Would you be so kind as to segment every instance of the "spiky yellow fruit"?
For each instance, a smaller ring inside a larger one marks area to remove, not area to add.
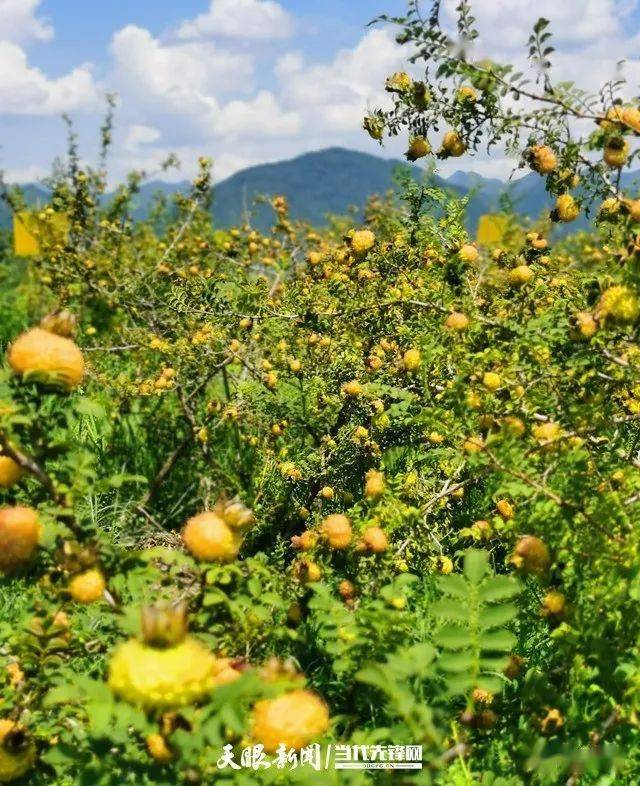
[[[324,538],[328,544],[332,549],[341,550],[347,548],[351,542],[352,536],[352,530],[351,523],[348,517],[342,514],[333,514],[325,518],[321,525],[321,531]]]
[[[628,158],[630,150],[628,142],[621,137],[617,137],[608,141],[604,148],[603,159],[607,165],[618,169],[624,165]]]
[[[523,286],[532,280],[534,274],[532,269],[526,264],[523,264],[511,269],[508,273],[508,280],[510,285],[517,287]]]
[[[593,315],[589,312],[578,312],[574,317],[575,326],[578,337],[589,340],[596,332],[598,327],[597,322]]]
[[[253,717],[252,738],[263,746],[267,752],[274,753],[282,743],[288,748],[300,749],[325,733],[329,726],[329,714],[327,706],[319,696],[308,690],[300,689],[286,693],[279,697],[260,701],[254,706]]]
[[[23,474],[23,471],[19,464],[11,458],[7,456],[0,456],[0,488],[9,488],[19,481]]]
[[[158,764],[168,764],[173,758],[173,754],[167,743],[165,737],[158,733],[147,735],[146,742],[148,753]]]
[[[531,168],[540,174],[548,174],[554,171],[557,167],[557,158],[554,152],[549,146],[538,145],[533,147],[529,150],[528,157]]]
[[[421,356],[419,350],[411,348],[404,352],[403,359],[403,367],[408,372],[413,372],[418,370],[421,365]]]
[[[99,569],[94,568],[86,571],[75,576],[70,582],[68,587],[68,591],[74,601],[87,604],[100,600],[103,597],[106,586],[105,578]]]
[[[183,542],[188,550],[196,559],[204,561],[225,562],[233,560],[238,554],[241,543],[241,537],[238,532],[230,527],[222,517],[213,512],[204,512],[189,519],[184,528],[182,535]]]
[[[466,145],[458,132],[452,130],[445,133],[442,140],[442,144],[440,153],[442,157],[459,157],[463,155],[467,149]]]
[[[356,256],[363,256],[375,246],[375,235],[371,230],[365,229],[363,230],[359,230],[354,232],[351,238],[351,249]]]
[[[207,648],[192,637],[188,636],[174,646],[163,648],[153,647],[135,639],[131,639],[119,645],[114,651],[109,666],[109,685],[113,692],[131,704],[148,709],[169,709],[188,705],[200,701],[219,684],[218,676],[227,669],[227,662],[222,663]]]
[[[551,422],[543,422],[532,427],[532,433],[535,439],[542,444],[554,442],[556,440],[561,436],[561,428],[557,423]]]
[[[374,553],[384,553],[388,547],[388,539],[386,533],[380,527],[374,526],[366,528],[362,536],[362,542],[365,549]]]
[[[457,331],[462,331],[466,330],[469,324],[469,318],[463,313],[454,311],[445,319],[444,325],[447,329]]]
[[[345,395],[349,397],[355,397],[359,396],[362,392],[362,387],[358,380],[353,379],[344,384],[342,389]]]
[[[41,529],[37,512],[32,508],[20,506],[0,508],[0,571],[8,572],[23,566],[29,562],[37,548]]]
[[[502,384],[502,380],[499,374],[490,371],[484,373],[482,381],[484,386],[491,392],[495,392],[500,388]]]
[[[66,390],[70,390],[78,386],[84,376],[85,366],[82,353],[78,347],[71,339],[56,335],[40,328],[34,328],[19,336],[9,348],[8,361],[14,372],[27,380],[33,380],[61,387]]]
[[[640,301],[635,292],[628,287],[621,285],[617,285],[609,288],[603,292],[596,309],[599,317],[621,324],[630,324],[635,323],[640,315]]]
[[[546,595],[543,601],[543,613],[547,615],[562,615],[565,610],[566,603],[564,595],[557,591],[551,590]]]
[[[478,249],[473,244],[468,243],[463,245],[460,249],[458,253],[459,258],[464,262],[469,263],[473,263],[477,261],[479,257]]]
[[[545,543],[537,537],[528,535],[521,538],[517,543],[513,554],[510,561],[521,571],[528,574],[540,575],[546,572],[550,564],[550,557],[548,549]]]
[[[466,104],[471,104],[475,103],[478,99],[478,93],[473,87],[469,86],[461,86],[457,91],[456,98],[459,103]]]
[[[410,141],[406,156],[407,160],[412,162],[428,155],[431,151],[431,147],[427,140],[423,137],[413,137]]]
[[[578,218],[580,210],[573,197],[569,194],[563,194],[557,197],[554,213],[554,217],[558,220],[565,223],[571,222]]]
[[[499,514],[504,520],[508,520],[513,518],[515,511],[513,505],[509,501],[505,499],[500,499],[496,504],[496,508]]]
[[[383,472],[371,469],[367,472],[365,480],[365,498],[373,500],[378,499],[385,492],[385,476]]]
[[[0,782],[6,783],[14,781],[24,776],[34,764],[36,756],[36,748],[33,740],[22,727],[12,720],[8,719],[0,719]]]

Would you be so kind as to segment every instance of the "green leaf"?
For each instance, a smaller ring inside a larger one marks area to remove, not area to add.
[[[486,606],[481,610],[479,618],[479,625],[482,630],[487,630],[503,626],[512,620],[517,614],[517,608],[512,604],[503,604],[505,605]]]
[[[444,598],[433,603],[430,609],[433,615],[442,618],[449,620],[466,622],[469,618],[469,606],[458,601],[446,598]]]
[[[453,574],[448,576],[439,576],[437,580],[438,588],[445,594],[453,597],[457,597],[463,599],[468,599],[469,593],[469,588],[463,576],[459,574]]]
[[[444,671],[456,673],[470,671],[474,662],[473,654],[465,651],[457,653],[443,653],[438,661],[438,667]]]
[[[489,556],[486,551],[477,549],[469,549],[466,553],[464,559],[464,576],[474,585],[479,585],[482,580],[485,576],[489,568]]]
[[[489,651],[508,651],[512,650],[517,642],[516,637],[510,632],[506,630],[495,631],[484,633],[480,636],[480,646],[482,650]]]
[[[434,639],[437,644],[445,648],[455,650],[470,646],[472,642],[472,637],[469,629],[460,625],[448,625],[435,632]]]
[[[492,576],[486,579],[479,588],[479,593],[480,597],[483,602],[491,602],[509,599],[519,594],[522,589],[518,581],[508,576],[501,576]]]

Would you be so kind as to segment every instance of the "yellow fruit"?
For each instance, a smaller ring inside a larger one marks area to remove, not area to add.
[[[636,222],[640,221],[640,199],[633,200],[627,200],[626,204],[629,214],[632,220]]]
[[[617,285],[609,288],[603,292],[596,309],[598,316],[607,320],[622,324],[630,324],[635,323],[640,315],[640,301],[634,291],[627,287],[622,285]]]
[[[233,560],[238,554],[241,543],[241,538],[238,532],[231,528],[222,517],[212,512],[204,512],[189,519],[182,533],[182,539],[187,549],[196,559],[211,562],[225,562]]]
[[[496,504],[496,508],[499,514],[504,520],[508,520],[513,518],[514,514],[514,507],[509,501],[505,499],[500,499]]]
[[[365,529],[362,536],[362,542],[366,549],[374,553],[382,553],[386,551],[388,547],[388,539],[386,533],[380,527],[372,526]]]
[[[457,131],[449,131],[444,134],[441,149],[441,157],[461,157],[466,151],[467,147]]]
[[[387,78],[385,86],[387,91],[392,92],[402,93],[410,91],[413,86],[413,79],[405,72],[396,72]]]
[[[14,781],[24,776],[34,764],[36,756],[36,749],[35,744],[24,728],[18,725],[15,721],[8,719],[0,719],[0,782],[5,783]]]
[[[473,454],[481,452],[484,448],[484,439],[480,436],[474,436],[467,438],[463,444],[463,450],[469,454]]]
[[[517,543],[513,554],[511,560],[514,565],[525,573],[539,575],[545,573],[550,564],[550,557],[548,549],[545,543],[535,536],[523,536]]]
[[[524,422],[519,418],[515,416],[508,416],[503,419],[503,423],[508,432],[513,436],[519,438],[525,433],[526,429]]]
[[[461,260],[466,263],[473,263],[477,261],[479,257],[479,253],[477,248],[471,244],[465,244],[459,249],[458,255]]]
[[[445,319],[444,326],[448,329],[458,331],[466,330],[469,324],[469,318],[463,313],[454,311]]]
[[[154,760],[160,764],[165,764],[170,762],[173,758],[173,754],[167,743],[166,739],[160,734],[155,733],[147,736],[146,741],[147,748],[150,755]]]
[[[348,547],[351,542],[352,536],[352,530],[351,523],[348,517],[342,514],[333,514],[325,518],[321,525],[321,531],[324,538],[332,549],[340,550]]]
[[[311,550],[317,543],[318,538],[317,534],[311,530],[305,530],[298,536],[292,536],[291,541],[292,547],[296,549],[296,550],[305,551]]]
[[[300,749],[325,733],[329,726],[329,714],[327,706],[321,698],[309,690],[301,689],[292,691],[274,699],[263,700],[256,703],[253,712],[252,738],[268,752],[273,754],[282,743],[288,748]]]
[[[79,348],[71,339],[56,335],[40,328],[34,328],[19,336],[11,345],[8,352],[8,361],[14,372],[27,380],[31,379],[49,384],[57,385],[70,391],[80,383],[84,375],[85,368],[83,356]]]
[[[351,380],[343,385],[342,389],[345,394],[350,397],[355,397],[359,396],[362,392],[362,387],[360,383],[356,380]]]
[[[359,230],[354,232],[351,238],[351,249],[356,256],[364,256],[375,245],[375,234],[370,230],[367,229],[363,230]]]
[[[11,458],[7,456],[0,456],[0,488],[9,488],[19,481],[23,474],[22,468]]]
[[[629,143],[621,137],[617,137],[608,141],[604,149],[603,159],[607,165],[616,168],[622,167],[625,163],[629,155]]]
[[[538,145],[530,149],[529,154],[529,159],[531,168],[540,174],[548,174],[555,170],[558,162],[555,154],[550,147]]]
[[[228,526],[234,529],[245,529],[255,522],[255,517],[252,510],[239,501],[231,501],[233,502],[223,503],[221,502],[216,505],[216,513],[220,515]]]
[[[385,492],[385,477],[383,472],[376,470],[370,470],[366,473],[364,494],[367,499],[373,500],[379,498]]]
[[[467,104],[471,104],[475,103],[478,99],[478,93],[473,87],[469,86],[461,86],[457,91],[456,98],[459,103]]]
[[[68,591],[74,601],[87,604],[102,599],[106,588],[106,583],[103,575],[101,571],[97,569],[90,569],[74,577],[70,582],[68,587]]]
[[[578,312],[574,317],[575,325],[579,336],[585,339],[591,338],[597,332],[597,322],[592,314],[588,312]]]
[[[306,559],[302,559],[294,563],[294,573],[299,580],[304,583],[310,583],[319,581],[322,575],[322,570],[318,564]]]
[[[565,598],[563,594],[557,591],[549,591],[546,595],[543,601],[543,612],[552,615],[561,615],[565,609]]]
[[[640,133],[640,110],[635,107],[625,107],[621,114],[624,124],[633,129],[636,133]]]
[[[502,380],[499,374],[492,372],[485,372],[483,375],[483,384],[489,391],[494,392],[500,388],[502,384]]]
[[[557,423],[551,422],[544,422],[536,425],[532,427],[532,434],[537,441],[541,443],[549,443],[558,439],[561,434],[561,428]]]
[[[410,140],[410,143],[406,154],[406,158],[410,161],[415,161],[427,155],[431,152],[431,147],[426,139],[422,137],[415,137]]]
[[[37,548],[41,529],[37,512],[32,508],[20,506],[0,508],[0,571],[8,572],[23,566],[29,562]]]
[[[109,666],[109,687],[119,696],[130,703],[148,709],[169,709],[191,704],[203,699],[219,683],[218,676],[226,667],[203,645],[191,637],[186,637],[177,645],[165,648],[152,647],[135,639],[131,639],[119,645],[114,651]]]
[[[421,356],[419,350],[415,349],[408,349],[403,356],[403,366],[406,371],[413,372],[419,369],[421,365]]]
[[[580,210],[573,197],[569,194],[563,194],[557,197],[555,209],[554,213],[559,221],[567,223],[573,221],[579,216]]]
[[[534,275],[533,271],[527,264],[522,264],[508,271],[508,280],[511,285],[517,287],[522,286],[531,281]]]

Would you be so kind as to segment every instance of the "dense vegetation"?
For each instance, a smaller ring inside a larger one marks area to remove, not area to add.
[[[426,158],[439,125],[447,129],[438,155],[462,155],[484,143],[507,142],[541,178],[556,201],[550,214],[525,227],[505,212],[495,242],[478,247],[466,234],[464,202],[407,176],[402,204],[372,197],[360,227],[338,218],[322,231],[291,220],[286,199],[271,197],[272,228],[215,230],[210,219],[210,162],[204,158],[191,190],[140,223],[130,215],[140,177],[133,177],[105,204],[105,173],[80,164],[72,137],[67,166],[52,179],[52,204],[36,217],[39,252],[26,261],[1,250],[0,338],[7,352],[0,374],[0,666],[0,780],[37,784],[370,783],[513,786],[530,783],[629,784],[638,783],[640,427],[638,252],[640,203],[620,189],[622,165],[633,160],[630,145],[640,130],[640,110],[616,100],[615,84],[594,99],[551,81],[546,23],[538,23],[529,50],[544,74],[534,87],[497,63],[475,63],[450,45],[435,13],[425,22],[412,3],[398,36],[437,76],[423,83],[402,72],[388,78],[395,108],[373,113],[364,124],[373,137],[409,131],[408,158]],[[314,742],[424,746],[420,771],[315,770],[310,766],[218,768],[224,749],[239,762],[247,745],[285,756]],[[591,206],[598,216],[598,230],[550,243],[552,222],[570,222]],[[475,39],[470,8],[461,3],[459,33],[463,42]],[[20,209],[19,194],[5,194],[11,209]],[[579,136],[567,116],[591,129]]]

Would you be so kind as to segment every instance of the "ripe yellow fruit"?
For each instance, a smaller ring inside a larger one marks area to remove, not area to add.
[[[458,252],[458,256],[462,262],[471,264],[475,262],[479,259],[479,252],[475,245],[468,243],[461,246],[460,250]]]
[[[380,527],[374,526],[366,528],[362,536],[362,542],[366,550],[376,553],[384,553],[388,548],[388,539],[386,533]]]
[[[596,333],[598,325],[596,320],[590,312],[578,312],[574,317],[575,326],[578,334],[581,338],[589,339]]]
[[[551,148],[547,146],[538,145],[531,148],[528,156],[531,168],[540,174],[548,174],[554,171],[557,167],[557,157]]]
[[[629,155],[630,150],[628,142],[621,137],[617,137],[608,141],[604,149],[603,159],[607,165],[616,168],[622,167],[625,163]]]
[[[355,397],[359,396],[362,392],[362,386],[358,381],[354,379],[344,384],[342,389],[345,395],[351,397]]]
[[[526,264],[522,264],[508,271],[508,280],[511,285],[518,287],[523,286],[533,279],[534,274],[533,270]]]
[[[298,536],[292,536],[291,541],[291,546],[297,550],[304,551],[312,550],[316,546],[318,538],[318,534],[310,530],[305,530]]]
[[[189,519],[184,528],[182,535],[183,542],[188,550],[196,559],[211,562],[225,562],[233,560],[238,554],[241,543],[241,536],[236,530],[232,529],[222,517],[213,512],[204,512]]]
[[[444,323],[445,328],[457,331],[462,331],[466,330],[469,324],[469,318],[464,313],[453,311],[446,319]]]
[[[300,749],[325,733],[329,726],[329,714],[327,706],[317,694],[305,689],[300,689],[286,693],[279,697],[260,701],[254,706],[253,715],[252,737],[257,743],[262,744],[267,752],[274,753],[282,743],[288,748]]]
[[[148,709],[169,709],[188,705],[199,701],[220,684],[219,677],[227,669],[227,662],[216,658],[203,644],[188,636],[174,646],[163,648],[154,647],[133,639],[124,642],[115,649],[109,665],[109,687],[119,696],[130,703]]]
[[[166,739],[160,733],[155,733],[147,736],[146,743],[149,754],[154,760],[160,764],[165,764],[170,762],[173,758],[173,754],[167,743]]]
[[[508,520],[513,518],[515,511],[513,505],[509,501],[505,499],[500,499],[496,504],[496,508],[499,514],[504,520]]]
[[[473,87],[469,86],[462,86],[457,90],[456,97],[458,102],[464,104],[471,104],[475,103],[478,99],[478,93]]]
[[[33,328],[19,336],[8,349],[8,362],[14,372],[24,378],[59,386],[66,390],[70,390],[78,386],[84,376],[85,366],[82,353],[78,347],[71,339],[56,335],[40,328]]]
[[[418,370],[421,365],[421,356],[419,350],[415,349],[408,349],[403,356],[403,367],[408,372],[413,372]]]
[[[544,422],[536,425],[532,427],[532,434],[537,441],[541,443],[549,443],[558,439],[561,434],[561,428],[557,423],[551,422]]]
[[[352,530],[351,523],[348,517],[342,514],[333,514],[325,518],[321,525],[321,531],[324,538],[332,549],[340,550],[346,548],[350,545],[352,538]]]
[[[396,72],[387,78],[385,85],[386,90],[389,92],[405,93],[411,90],[413,86],[413,80],[407,73],[402,71],[403,72]]]
[[[635,107],[624,107],[621,116],[624,124],[633,129],[636,133],[640,133],[640,110]]]
[[[103,598],[104,593],[106,586],[105,578],[100,570],[95,568],[86,571],[74,577],[70,582],[68,587],[68,591],[74,601],[87,604],[97,601]]]
[[[295,576],[303,583],[312,583],[320,580],[322,576],[322,570],[318,564],[306,559],[300,559],[294,563],[293,567]]]
[[[351,249],[356,256],[364,256],[375,245],[375,235],[371,230],[366,229],[360,230],[354,232],[351,238]]]
[[[481,452],[484,448],[484,441],[482,437],[478,435],[479,436],[473,436],[466,439],[463,444],[463,450],[469,454],[473,454]]]
[[[0,456],[0,488],[9,488],[19,481],[23,474],[22,468],[11,458],[7,456]]]
[[[563,194],[557,197],[555,209],[554,213],[558,220],[565,223],[571,222],[579,216],[580,210],[573,197],[569,194]]]
[[[524,435],[526,428],[524,422],[516,416],[508,416],[503,419],[504,428],[513,436],[519,438]]]
[[[431,147],[427,140],[423,137],[415,137],[410,140],[410,143],[406,154],[406,158],[412,162],[428,155],[431,151]]]
[[[596,311],[599,317],[621,324],[630,324],[635,323],[640,315],[640,301],[635,292],[628,287],[621,285],[617,285],[609,288],[603,292],[597,306]]]
[[[0,571],[7,572],[20,568],[29,562],[37,548],[41,529],[37,512],[32,508],[20,506],[0,508]]]
[[[0,782],[5,783],[11,782],[23,777],[32,767],[36,758],[36,749],[34,741],[27,733],[25,729],[11,719],[0,719]]]
[[[502,384],[502,380],[499,374],[490,371],[483,374],[483,384],[489,391],[494,392],[500,388]]]
[[[367,473],[365,479],[365,490],[364,488],[365,497],[372,500],[377,499],[385,492],[385,476],[383,472],[371,469]]]
[[[523,536],[517,543],[511,559],[512,563],[519,569],[528,574],[540,575],[546,572],[550,564],[550,557],[548,549],[545,543],[537,537],[528,535],[530,536]]]
[[[458,132],[452,130],[445,133],[443,137],[441,149],[440,153],[442,157],[460,157],[466,152],[467,147]]]
[[[547,593],[543,601],[543,613],[551,615],[560,615],[564,612],[566,604],[565,598],[563,594],[557,591],[552,590]]]

